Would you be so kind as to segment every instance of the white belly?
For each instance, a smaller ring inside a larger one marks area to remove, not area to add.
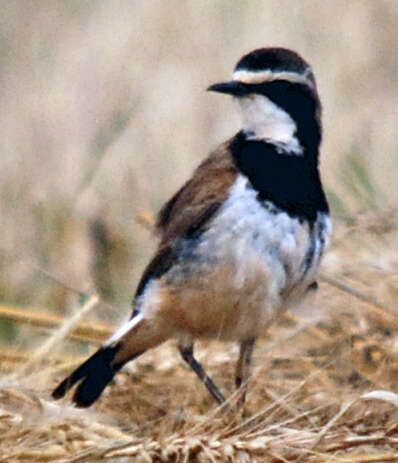
[[[205,257],[210,255],[220,262],[227,262],[235,268],[234,285],[237,289],[241,288],[259,272],[272,274],[272,283],[278,293],[285,292],[302,280],[305,268],[305,277],[307,281],[312,279],[316,270],[320,257],[328,243],[331,230],[330,219],[324,214],[320,214],[313,228],[314,238],[311,243],[311,234],[309,224],[282,212],[269,203],[260,203],[257,198],[257,193],[250,185],[246,177],[240,175],[231,190],[229,198],[223,206],[214,220],[211,227],[203,236],[197,252]],[[311,246],[313,247],[309,261],[305,266],[304,261]]]
[[[180,288],[173,300],[174,305],[170,313],[183,328],[194,336],[218,337],[224,339],[242,339],[263,334],[268,326],[281,310],[301,299],[308,286],[314,279],[321,255],[328,243],[330,232],[330,221],[325,214],[320,215],[313,228],[312,239],[309,224],[279,211],[271,205],[264,206],[257,199],[257,193],[250,185],[246,177],[240,175],[231,189],[230,195],[213,220],[210,228],[199,238],[192,251],[187,250],[186,257],[166,274],[164,280]],[[187,242],[187,248],[193,244]]]

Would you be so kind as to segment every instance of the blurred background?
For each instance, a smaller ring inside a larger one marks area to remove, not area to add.
[[[313,66],[323,105],[324,138],[320,165],[337,227],[353,227],[364,218],[377,222],[376,236],[396,225],[389,223],[396,216],[398,161],[396,147],[398,108],[398,26],[398,3],[394,0],[359,0],[326,2],[318,0],[253,0],[249,1],[203,0],[192,2],[151,0],[121,1],[6,0],[1,3],[0,28],[0,217],[1,225],[0,256],[0,304],[51,311],[63,315],[71,314],[84,300],[84,295],[98,292],[106,304],[95,315],[114,323],[128,314],[137,281],[157,242],[150,232],[150,221],[165,200],[181,185],[207,153],[239,129],[240,122],[231,99],[204,92],[209,84],[228,78],[241,55],[261,46],[282,46],[295,49]],[[28,342],[11,320],[0,320],[2,340],[16,339],[20,344]],[[391,272],[397,272],[397,257],[382,251]]]

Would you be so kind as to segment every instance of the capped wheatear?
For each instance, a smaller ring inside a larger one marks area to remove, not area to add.
[[[157,252],[147,267],[138,286],[134,300],[132,316],[107,342],[54,390],[53,397],[59,399],[77,383],[73,400],[78,407],[87,407],[96,401],[106,386],[123,365],[170,338],[177,338],[181,355],[203,382],[218,403],[226,402],[223,395],[193,355],[193,346],[195,338],[213,338],[239,341],[240,353],[236,373],[236,386],[240,387],[247,382],[255,339],[265,334],[268,326],[285,310],[301,301],[316,285],[316,277],[321,258],[328,245],[331,232],[328,204],[322,187],[318,165],[321,136],[321,108],[314,76],[309,65],[295,52],[282,48],[262,48],[251,52],[241,58],[235,68],[232,80],[210,86],[208,90],[232,95],[239,105],[243,121],[242,128],[234,137],[224,143],[199,165],[193,175],[160,211],[157,222],[160,243]],[[242,402],[246,394],[242,388]]]

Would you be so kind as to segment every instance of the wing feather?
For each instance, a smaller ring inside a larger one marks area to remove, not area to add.
[[[231,139],[222,145],[200,164],[192,176],[163,207],[159,213],[156,224],[156,228],[161,239],[160,244],[156,253],[144,272],[136,291],[136,298],[142,294],[148,281],[154,278],[159,278],[168,271],[178,257],[178,251],[182,239],[197,237],[206,229],[219,208],[227,198],[231,187],[235,181],[237,175],[237,171],[229,148]]]
[[[222,204],[228,196],[229,191],[235,180],[237,175],[237,171],[229,148],[231,143],[231,139],[222,145],[200,164],[191,178],[183,186],[163,207],[159,213],[156,226],[163,242],[168,241],[172,239],[184,237],[187,233],[192,233],[196,223],[200,225],[203,229],[204,222],[203,218],[211,218],[213,214],[208,213],[205,211],[215,211],[218,205]]]

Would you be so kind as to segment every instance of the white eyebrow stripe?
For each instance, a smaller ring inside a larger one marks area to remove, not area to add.
[[[314,85],[312,81],[307,77],[310,71],[308,68],[303,74],[299,74],[292,72],[285,71],[275,72],[268,70],[257,71],[239,70],[235,71],[233,75],[233,80],[239,81],[243,83],[250,84],[256,84],[278,80],[286,80],[290,82],[297,83],[301,83],[306,85],[313,89],[314,89]]]

